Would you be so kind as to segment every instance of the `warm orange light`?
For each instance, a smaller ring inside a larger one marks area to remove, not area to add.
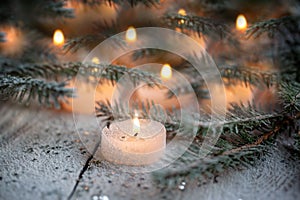
[[[54,45],[59,46],[60,46],[64,44],[64,35],[62,31],[58,29],[56,30],[55,31],[53,35],[53,41]]]
[[[92,63],[95,64],[100,64],[100,61],[98,57],[93,57],[92,59]]]
[[[164,64],[161,70],[161,74],[160,72],[162,78],[165,79],[170,79],[172,76],[172,69],[170,65],[168,64]]]
[[[186,16],[186,11],[184,9],[180,9],[178,12],[178,14],[185,16]]]
[[[133,28],[132,26],[128,28],[126,32],[126,40],[129,41],[135,41],[137,37],[136,31],[134,27]]]
[[[184,9],[180,9],[178,12],[179,15],[186,16],[186,11]],[[183,24],[184,22],[183,18],[182,20],[181,18],[180,23]]]
[[[239,14],[236,20],[236,26],[237,30],[241,30],[242,31],[246,29],[247,29],[247,21],[244,15],[240,14],[240,16]]]
[[[7,56],[19,55],[22,54],[22,53],[28,44],[28,39],[27,41],[26,35],[23,34],[19,28],[10,26],[6,26],[4,27],[0,27],[0,32],[6,33],[5,34],[4,38],[5,40],[4,42],[0,42],[0,54]]]
[[[139,121],[138,116],[136,113],[135,116],[133,120],[133,133],[136,134],[140,133],[140,122]]]

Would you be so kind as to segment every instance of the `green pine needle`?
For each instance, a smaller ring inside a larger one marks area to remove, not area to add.
[[[71,89],[65,88],[66,83],[46,82],[42,80],[35,79],[28,77],[24,78],[7,75],[6,76],[0,75],[0,95],[3,101],[9,99],[20,102],[23,102],[27,104],[31,101],[36,100],[42,105],[49,107],[53,106],[58,109],[60,108],[60,101],[64,100],[65,97],[73,97],[73,90]]]

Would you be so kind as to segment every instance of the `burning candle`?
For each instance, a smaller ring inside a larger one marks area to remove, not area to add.
[[[238,16],[236,20],[236,29],[240,31],[245,31],[247,28],[247,21],[245,16],[241,14],[239,15]]]
[[[156,104],[158,104],[164,108],[165,109],[171,109],[174,107],[179,107],[180,103],[176,97],[174,95],[172,98],[168,98],[168,96],[169,88],[165,87],[156,87],[158,86],[153,87],[143,86],[145,87],[138,88],[134,94],[133,95],[133,99],[138,99],[143,102],[143,101],[148,100],[152,101]],[[160,72],[161,79],[164,81],[167,81],[172,79],[172,69],[170,65],[168,64],[164,64],[161,69]]]
[[[126,40],[130,42],[132,42],[136,41],[137,37],[136,31],[134,27],[132,27],[132,26],[128,28],[126,32]]]
[[[117,164],[132,165],[138,166],[143,165],[149,165],[154,163],[160,159],[163,155],[165,151],[166,145],[166,130],[164,126],[160,123],[156,121],[143,119],[138,119],[136,115],[133,120],[129,119],[124,121],[111,123],[110,128],[106,127],[102,130],[101,149],[101,154],[106,160]]]
[[[64,35],[62,31],[58,29],[56,30],[55,31],[53,35],[53,44],[57,46],[62,46],[64,43]]]
[[[186,16],[186,11],[184,9],[180,9],[178,12],[179,15]],[[179,23],[181,24],[184,24],[185,21],[182,19],[182,21],[181,19]]]

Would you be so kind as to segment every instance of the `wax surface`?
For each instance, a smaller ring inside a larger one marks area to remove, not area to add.
[[[101,152],[103,157],[107,160],[111,162],[119,164],[132,165],[148,165],[153,163],[159,160],[164,153],[166,145],[166,131],[164,126],[160,123],[155,121],[149,120],[141,120],[141,129],[139,134],[133,133],[132,128],[132,120],[128,120],[111,124],[109,128],[105,127],[102,132],[101,145]]]

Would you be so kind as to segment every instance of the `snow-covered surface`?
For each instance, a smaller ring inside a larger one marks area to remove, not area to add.
[[[151,174],[132,174],[119,171],[121,166],[112,166],[109,162],[98,160],[90,160],[90,155],[80,139],[75,129],[73,117],[71,113],[34,108],[25,108],[21,106],[1,105],[0,111],[0,199],[67,199],[71,196],[71,199],[108,199],[112,200],[119,199],[205,199],[217,200],[221,199],[236,200],[241,199],[245,200],[262,199],[300,199],[300,168],[299,161],[283,150],[274,149],[271,154],[262,159],[253,167],[240,171],[230,171],[199,187],[195,184],[187,182],[185,186],[171,191],[161,191],[151,179]],[[97,129],[86,124],[78,124],[79,129],[85,130],[87,134],[93,134],[97,137]]]

